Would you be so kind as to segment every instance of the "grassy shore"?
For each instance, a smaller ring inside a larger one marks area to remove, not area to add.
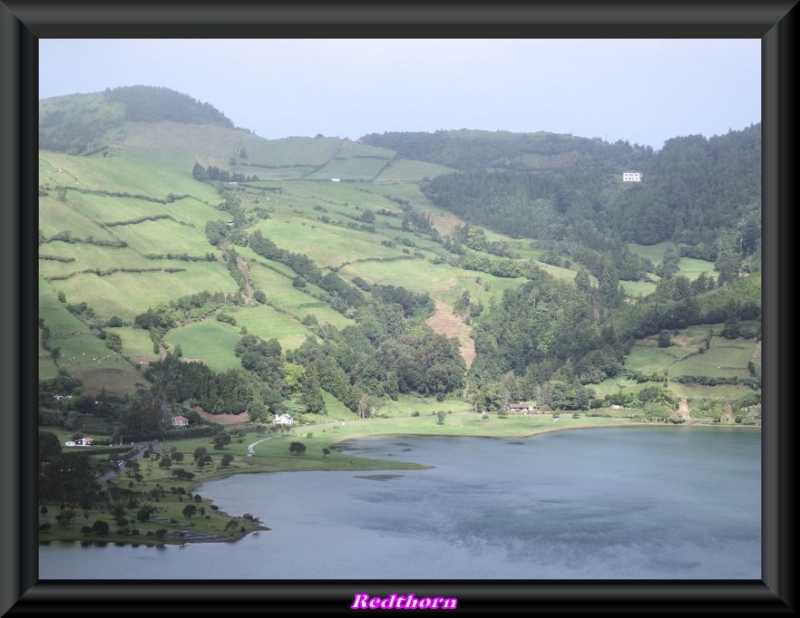
[[[441,419],[435,414],[396,416],[358,420],[331,420],[311,425],[300,425],[274,432],[256,430],[240,433],[226,446],[216,450],[210,437],[148,445],[140,461],[120,472],[110,481],[119,497],[109,504],[86,510],[71,504],[40,504],[39,524],[49,524],[49,528],[40,532],[40,542],[66,542],[162,545],[198,542],[229,542],[269,528],[250,514],[231,516],[195,492],[200,484],[236,474],[297,471],[376,471],[426,468],[425,463],[373,459],[342,453],[336,446],[345,441],[375,435],[418,435],[517,438],[553,431],[598,427],[644,425],[651,424],[620,411],[617,416],[556,415],[546,414],[512,415],[505,418],[465,412],[445,413]],[[88,531],[97,520],[108,522],[109,532],[102,534]],[[209,459],[200,467],[195,460],[197,449],[204,449]],[[58,522],[57,514],[70,509],[76,513],[71,520]],[[305,445],[303,454],[289,452],[293,441]],[[152,512],[144,521],[139,511],[144,507],[152,508]],[[191,515],[183,511],[190,503],[197,509]],[[185,471],[183,478],[176,476],[176,469]],[[167,456],[172,463],[168,466],[162,464]]]

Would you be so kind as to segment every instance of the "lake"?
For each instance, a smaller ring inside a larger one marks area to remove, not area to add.
[[[272,530],[252,534],[235,543],[192,544],[159,548],[106,545],[82,547],[79,543],[40,545],[39,579],[284,579],[288,580],[365,579],[761,579],[761,430],[749,428],[668,427],[570,429],[517,439],[422,436],[378,436],[339,444],[342,453],[430,464],[430,469],[381,472],[301,472],[239,475],[203,484],[195,490],[231,514],[252,513]]]

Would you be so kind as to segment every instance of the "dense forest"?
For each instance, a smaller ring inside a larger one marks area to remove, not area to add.
[[[585,154],[560,169],[519,171],[475,169],[439,176],[420,186],[430,200],[473,223],[517,237],[535,238],[542,243],[577,243],[593,250],[622,253],[621,243],[632,242],[649,245],[671,240],[680,247],[680,255],[715,261],[735,243],[743,257],[756,252],[760,232],[760,184],[761,126],[756,124],[744,130],[706,139],[700,135],[669,139],[658,153],[633,157],[628,146],[621,144],[600,150],[597,156]],[[646,183],[620,184],[618,175],[610,177],[604,168],[619,170],[630,164],[646,178]],[[443,154],[436,153],[431,159],[448,160]],[[441,140],[431,137],[434,144]]]

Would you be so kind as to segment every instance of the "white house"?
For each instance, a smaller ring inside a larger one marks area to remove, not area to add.
[[[641,182],[642,178],[641,177],[641,172],[623,172],[623,182]]]
[[[283,414],[279,415],[275,415],[273,423],[280,425],[293,425],[293,420],[291,416],[287,414]]]
[[[76,446],[93,446],[93,439],[89,437],[85,437],[83,438],[79,438],[75,440],[65,442],[65,446],[71,447]]]
[[[188,426],[190,421],[186,418],[182,416],[179,415],[172,418],[172,425],[175,426]]]

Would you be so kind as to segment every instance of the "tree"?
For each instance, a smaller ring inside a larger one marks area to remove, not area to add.
[[[306,450],[306,445],[300,442],[291,442],[289,446],[289,452],[293,454],[304,454]]]
[[[322,413],[325,409],[325,404],[319,384],[316,371],[311,364],[306,370],[302,380],[301,391],[299,402],[306,407],[307,412],[312,413]]]
[[[38,451],[38,457],[39,461],[49,461],[51,458],[61,454],[62,448],[57,436],[55,434],[48,432],[39,432]]]
[[[671,338],[671,334],[669,330],[664,329],[659,332],[658,339],[658,348],[664,348],[668,347],[672,345]]]
[[[588,271],[584,268],[580,268],[577,273],[574,279],[575,283],[579,290],[585,293],[591,291],[591,283]]]
[[[231,435],[221,430],[214,438],[213,441],[215,449],[220,450],[231,443]]]
[[[193,504],[189,503],[183,509],[183,515],[188,519],[195,515],[197,511],[197,507]]]
[[[137,520],[142,523],[149,521],[150,517],[156,510],[155,506],[149,505],[144,505],[139,508],[136,514]]]
[[[358,417],[361,419],[371,417],[373,410],[376,406],[375,402],[371,396],[365,393],[362,393],[358,401],[357,406]]]
[[[122,344],[122,340],[119,334],[112,332],[107,332],[106,334],[105,343],[106,347],[116,352],[121,353],[123,348]]]
[[[227,467],[233,461],[233,457],[231,454],[227,453],[222,456],[221,465],[223,467]]]
[[[55,517],[56,521],[61,525],[66,525],[70,523],[74,517],[76,517],[77,513],[70,509],[62,509]]]
[[[95,534],[102,535],[107,535],[110,530],[110,526],[106,521],[100,520],[96,520],[91,527],[91,532]]]
[[[206,169],[198,163],[196,162],[193,168],[192,174],[195,179],[201,182],[206,180],[207,176]]]

